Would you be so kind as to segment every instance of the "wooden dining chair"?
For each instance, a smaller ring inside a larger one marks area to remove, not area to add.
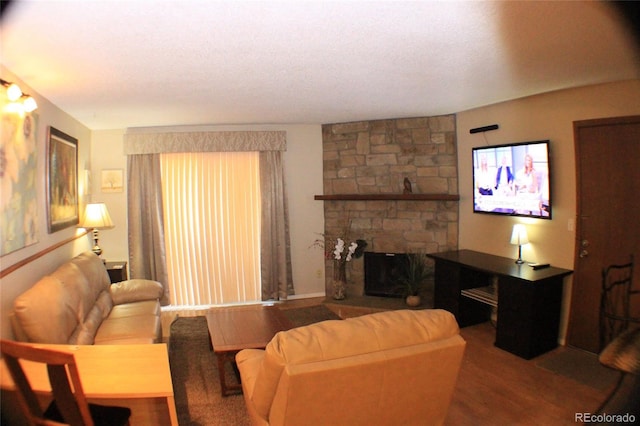
[[[602,365],[618,371],[620,375],[616,385],[597,411],[598,414],[621,414],[633,415],[636,419],[640,418],[640,328],[632,325],[628,330],[617,336],[599,355],[599,360]]]
[[[6,365],[15,384],[18,402],[22,411],[30,425],[52,425],[56,422],[73,426],[108,426],[128,425],[131,412],[130,408],[97,405],[88,403],[84,393],[74,354],[69,352],[34,346],[34,345],[6,340],[0,340],[0,349]],[[50,384],[54,401],[43,411],[40,403],[21,365],[21,360],[46,364]]]
[[[630,262],[623,264],[613,264],[603,269],[602,274],[602,285],[600,307],[600,350],[602,350],[619,335],[628,329],[630,325],[634,324],[640,327],[640,316],[634,315],[631,310],[632,301],[634,297],[640,297],[640,290],[633,287],[633,272],[634,267],[633,256],[631,256]]]

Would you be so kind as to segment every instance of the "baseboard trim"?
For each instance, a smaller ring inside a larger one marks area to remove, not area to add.
[[[325,292],[317,292],[319,293],[302,294],[298,295],[294,295],[288,296],[288,300],[294,300],[312,298],[324,297],[326,296]]]

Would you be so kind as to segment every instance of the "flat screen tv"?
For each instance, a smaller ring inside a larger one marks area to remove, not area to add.
[[[548,140],[542,140],[472,148],[473,170],[473,212],[480,213],[532,217],[536,218],[551,219],[552,213],[550,175],[551,167],[550,144]]]

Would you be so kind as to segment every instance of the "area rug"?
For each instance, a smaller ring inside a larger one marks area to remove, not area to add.
[[[241,426],[250,424],[242,394],[222,397],[215,355],[211,350],[206,320],[202,315],[193,317],[179,317],[171,324],[169,340],[169,357],[179,426],[211,426],[226,425]],[[321,321],[340,318],[328,308],[321,305],[303,308],[283,309],[284,315],[297,327]],[[228,383],[236,382],[235,372],[229,365],[225,376]]]
[[[539,367],[569,378],[598,390],[606,391],[612,388],[619,377],[619,373],[600,364],[597,355],[592,353],[569,347],[561,347],[535,361],[538,367]]]
[[[202,315],[195,317],[178,317],[171,325],[169,341],[169,359],[171,370],[178,421],[180,426],[201,426],[236,425],[241,426],[250,424],[246,411],[243,395],[237,395],[222,397],[216,359],[214,354],[210,349],[210,344],[206,320]],[[233,383],[236,379],[229,370],[227,380]]]

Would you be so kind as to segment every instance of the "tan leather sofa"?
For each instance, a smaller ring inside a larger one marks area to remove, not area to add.
[[[16,298],[11,316],[12,326],[16,340],[38,343],[63,344],[129,344],[156,343],[162,341],[161,313],[159,300],[163,293],[163,286],[156,281],[135,279],[112,284],[104,264],[94,253],[87,251],[65,263],[51,274],[42,278],[31,288]]]
[[[253,425],[443,425],[452,396],[466,343],[459,334],[458,325],[453,315],[443,310],[399,310],[372,314],[350,319],[327,321],[278,333],[264,350],[243,350],[236,355],[236,361],[240,372],[245,402]]]

